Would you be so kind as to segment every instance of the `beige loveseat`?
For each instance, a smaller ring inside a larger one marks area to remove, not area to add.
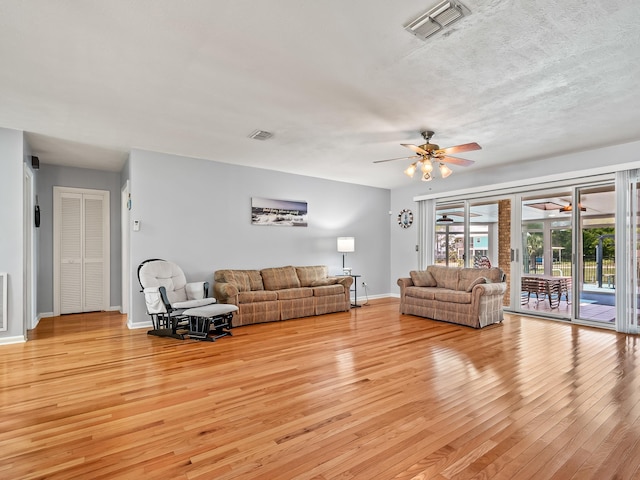
[[[350,276],[328,277],[326,266],[287,266],[275,268],[267,268],[260,270],[219,270],[214,273],[214,295],[219,303],[236,305],[239,309],[233,320],[233,326],[238,326],[257,323],[276,321],[350,310],[350,290],[353,280]]]
[[[426,271],[412,271],[409,278],[400,278],[397,283],[400,287],[400,313],[414,315],[479,328],[503,321],[502,303],[506,288],[504,273],[498,268],[469,268],[434,266],[429,266]]]

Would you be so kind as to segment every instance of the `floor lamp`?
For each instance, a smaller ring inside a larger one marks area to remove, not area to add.
[[[351,268],[345,267],[345,261],[346,253],[353,252],[355,251],[355,237],[337,237],[337,251],[343,254],[343,272],[346,276],[351,274]]]

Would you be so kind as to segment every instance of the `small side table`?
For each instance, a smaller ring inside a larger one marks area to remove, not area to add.
[[[353,278],[354,282],[354,304],[353,302],[350,307],[359,308],[362,306],[358,304],[357,297],[357,287],[358,279],[362,276],[358,274],[352,274],[350,275],[338,275],[341,276],[350,276]]]

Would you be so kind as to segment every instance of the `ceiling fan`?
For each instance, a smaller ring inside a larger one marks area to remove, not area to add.
[[[452,174],[452,170],[446,165],[446,163],[463,166],[473,165],[474,161],[451,156],[450,154],[477,150],[482,149],[480,145],[474,142],[440,149],[439,145],[430,143],[430,140],[434,134],[433,130],[420,132],[426,143],[422,145],[418,146],[411,144],[400,144],[413,151],[417,155],[375,161],[372,163],[380,163],[404,159],[418,159],[403,172],[411,178],[420,166],[423,181],[429,181],[433,178],[432,174],[434,166],[433,162],[438,163],[441,176],[445,178]]]

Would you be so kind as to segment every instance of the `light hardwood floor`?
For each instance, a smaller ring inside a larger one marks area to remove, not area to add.
[[[237,328],[232,336],[208,343],[151,337],[143,330],[129,331],[121,314],[101,313],[43,319],[26,344],[0,346],[0,478],[5,479],[396,479],[640,479],[640,381],[637,337],[544,320],[507,315],[504,324],[478,330],[398,314],[397,299],[387,299],[344,313]]]

